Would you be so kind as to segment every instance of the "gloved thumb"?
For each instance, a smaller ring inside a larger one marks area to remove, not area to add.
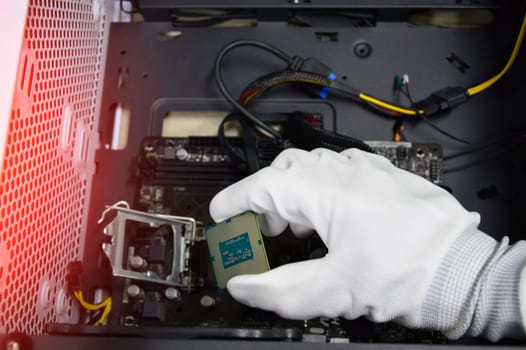
[[[234,299],[249,306],[275,312],[284,318],[293,319],[308,319],[319,316],[338,317],[342,310],[351,310],[351,294],[341,292],[349,289],[340,287],[341,275],[338,279],[338,269],[331,266],[331,261],[327,256],[323,258],[284,265],[263,274],[236,276],[228,281],[227,288]]]

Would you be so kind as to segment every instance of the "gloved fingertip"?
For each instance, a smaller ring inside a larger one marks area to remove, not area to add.
[[[231,199],[232,196],[230,188],[227,188],[220,192],[215,195],[212,199],[209,205],[209,212],[212,219],[217,223],[248,210],[240,210],[236,208],[240,205],[235,205]]]
[[[256,276],[252,275],[243,275],[239,276],[236,276],[230,279],[227,283],[227,289],[230,294],[234,299],[243,304],[247,305],[251,307],[258,307],[256,298],[254,298],[255,292],[257,288],[257,284],[251,283],[251,281]]]
[[[337,282],[325,265],[326,258],[322,258],[283,265],[264,273],[238,276],[234,277],[228,281],[227,288],[231,296],[240,303],[256,308],[275,312],[283,317],[291,319],[307,319],[324,314],[320,307],[324,297],[331,288],[331,284],[338,290]],[[329,314],[337,314],[335,311]]]
[[[315,230],[311,227],[306,225],[294,224],[291,223],[290,226],[291,230],[297,238],[304,238],[314,234]]]
[[[311,156],[310,152],[300,149],[292,148],[288,148],[280,153],[272,162],[271,167],[275,169],[285,170],[291,168],[295,163],[303,161]]]
[[[288,222],[279,216],[270,214],[259,214],[259,223],[262,231],[264,235],[272,237],[272,236],[276,236],[282,233],[288,227]]]

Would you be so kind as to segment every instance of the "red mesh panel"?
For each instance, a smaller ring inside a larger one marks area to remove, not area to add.
[[[5,157],[0,178],[0,333],[20,331],[32,334],[41,334],[45,323],[56,321],[74,321],[77,308],[65,290],[66,264],[78,257],[82,231],[82,219],[89,177],[75,158],[75,138],[79,131],[88,132],[94,129],[100,77],[101,73],[106,16],[98,1],[84,1],[32,0],[29,7],[13,105],[6,143]]]

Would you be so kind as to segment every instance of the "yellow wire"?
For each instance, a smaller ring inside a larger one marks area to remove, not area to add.
[[[106,306],[106,299],[104,302],[97,304],[93,304],[89,303],[84,300],[82,291],[75,291],[74,294],[75,296],[79,302],[85,309],[93,311],[98,310]]]
[[[360,93],[359,98],[363,100],[374,104],[385,109],[386,109],[406,115],[411,115],[424,114],[424,110],[418,110],[418,111],[397,106],[377,99],[371,96],[369,96],[363,93]],[[269,88],[281,84],[289,82],[302,82],[314,84],[323,86],[327,86],[324,83],[316,80],[305,78],[284,78],[272,82],[267,88]],[[255,97],[261,93],[261,90],[259,90],[246,97],[242,104],[246,104]]]
[[[106,320],[109,315],[111,311],[111,297],[110,297],[106,300],[109,300],[109,304],[105,308],[99,320],[94,323],[95,326],[101,325]]]
[[[73,294],[81,305],[84,308],[91,311],[95,311],[104,308],[104,310],[100,318],[93,325],[101,325],[108,316],[111,311],[112,302],[112,298],[110,296],[102,302],[98,304],[92,304],[85,301],[82,291],[75,291]]]
[[[512,53],[507,62],[504,68],[496,75],[482,83],[468,89],[468,95],[472,96],[481,92],[488,88],[495,83],[510,69],[514,62],[517,56],[526,32],[526,15],[525,13],[523,20],[520,31],[514,46]]]
[[[374,104],[385,109],[396,112],[406,115],[411,115],[424,114],[424,110],[415,110],[401,107],[385,102],[363,93],[360,93],[358,97],[363,100]]]

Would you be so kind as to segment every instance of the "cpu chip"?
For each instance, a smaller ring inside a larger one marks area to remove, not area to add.
[[[270,269],[262,237],[257,215],[252,212],[246,212],[237,216],[228,219],[220,223],[214,224],[206,228],[206,239],[217,284],[219,289],[225,289],[228,280],[235,276],[245,274],[257,274],[271,270]]]

